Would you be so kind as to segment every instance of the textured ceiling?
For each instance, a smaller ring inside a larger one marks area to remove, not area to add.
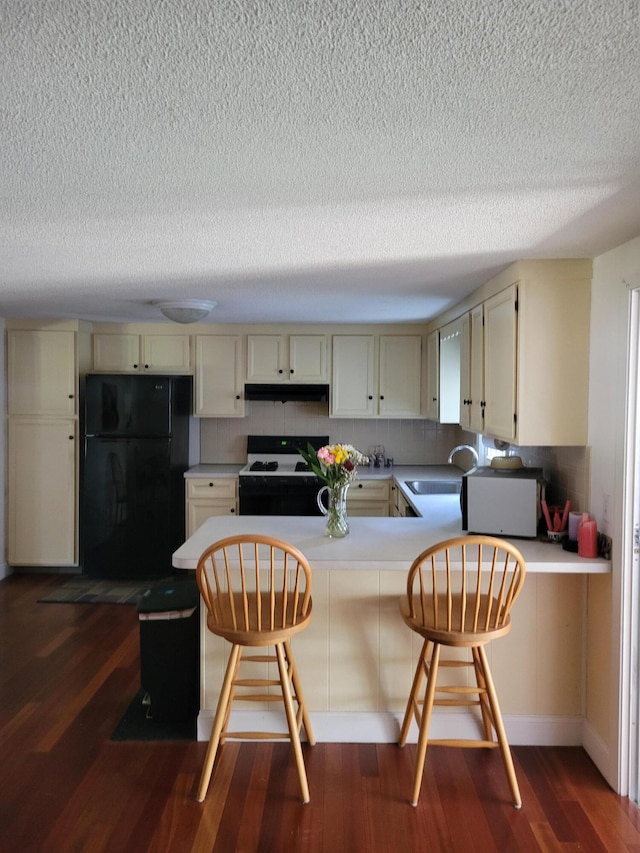
[[[158,319],[155,299],[210,298],[219,302],[211,322],[297,322],[421,321],[436,314],[518,258],[594,256],[640,234],[640,17],[638,0],[404,0],[32,0],[2,0],[0,7],[0,316],[44,316],[137,321]]]

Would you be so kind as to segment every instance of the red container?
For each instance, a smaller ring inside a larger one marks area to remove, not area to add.
[[[578,556],[586,558],[596,558],[598,554],[597,535],[598,537],[597,526],[595,520],[591,520],[585,512],[578,528]]]

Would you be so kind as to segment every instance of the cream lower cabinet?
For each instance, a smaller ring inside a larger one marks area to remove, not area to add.
[[[186,488],[186,537],[190,536],[209,518],[213,516],[232,515],[237,514],[237,504],[238,482],[236,478],[188,478],[185,480]]]
[[[76,420],[70,419],[14,416],[9,420],[8,453],[8,560],[10,565],[55,566],[69,566],[77,563],[76,515]]]
[[[393,517],[404,517],[416,515],[414,514],[409,503],[399,486],[395,482],[392,482],[390,487],[391,491],[391,509]]]
[[[351,484],[347,493],[347,514],[353,516],[367,516],[388,517],[390,513],[390,480],[374,479],[376,480],[357,480]]]

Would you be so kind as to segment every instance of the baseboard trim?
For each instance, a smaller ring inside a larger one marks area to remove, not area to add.
[[[611,757],[609,748],[607,744],[589,721],[585,719],[584,727],[583,747],[601,773],[614,790],[617,790],[618,784],[616,778],[610,778],[616,774],[612,769],[611,764]]]
[[[4,579],[13,573],[12,569],[5,561],[0,564],[0,580]]]
[[[402,714],[346,712],[311,712],[311,722],[317,742],[390,743],[397,741],[402,720]],[[547,716],[514,715],[503,718],[509,740],[512,745],[569,746],[579,746],[583,745],[584,719],[579,716]],[[271,711],[233,711],[228,730],[248,731],[257,730],[286,733],[286,724],[283,712]],[[430,735],[435,738],[479,737],[479,724],[469,715],[454,713],[433,713]],[[198,717],[197,740],[209,740],[214,714],[214,710],[202,709]],[[408,738],[408,742],[417,742],[417,728],[414,721]]]

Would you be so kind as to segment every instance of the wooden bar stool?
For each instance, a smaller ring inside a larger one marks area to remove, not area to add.
[[[199,803],[205,799],[219,744],[227,739],[259,739],[290,738],[295,756],[303,802],[309,802],[309,792],[299,733],[303,724],[310,746],[315,743],[291,646],[291,637],[308,625],[312,614],[311,571],[305,556],[290,544],[271,537],[246,534],[226,538],[211,545],[200,557],[197,567],[197,582],[207,610],[207,628],[230,642],[232,647],[220,694],[197,796]],[[283,701],[289,734],[259,731],[229,732],[227,728],[233,701],[254,702]],[[238,670],[242,661],[277,662],[278,678],[238,678]],[[275,646],[275,654],[242,654],[246,647],[257,648]],[[268,691],[277,685],[280,695]]]
[[[406,624],[424,639],[402,725],[399,744],[404,747],[413,717],[419,726],[417,757],[411,801],[412,806],[417,806],[421,785],[428,743],[457,747],[500,747],[515,807],[521,808],[521,797],[493,680],[484,647],[491,641],[508,633],[511,628],[510,611],[523,586],[526,570],[522,554],[510,543],[494,537],[470,535],[447,540],[425,550],[415,559],[408,573],[406,597],[400,599],[401,615]],[[485,739],[429,739],[428,734],[433,705],[479,706]],[[475,686],[436,686],[439,667],[474,667]],[[470,661],[440,660],[441,646],[470,649]],[[423,699],[419,697],[422,680],[426,674],[427,680]]]

